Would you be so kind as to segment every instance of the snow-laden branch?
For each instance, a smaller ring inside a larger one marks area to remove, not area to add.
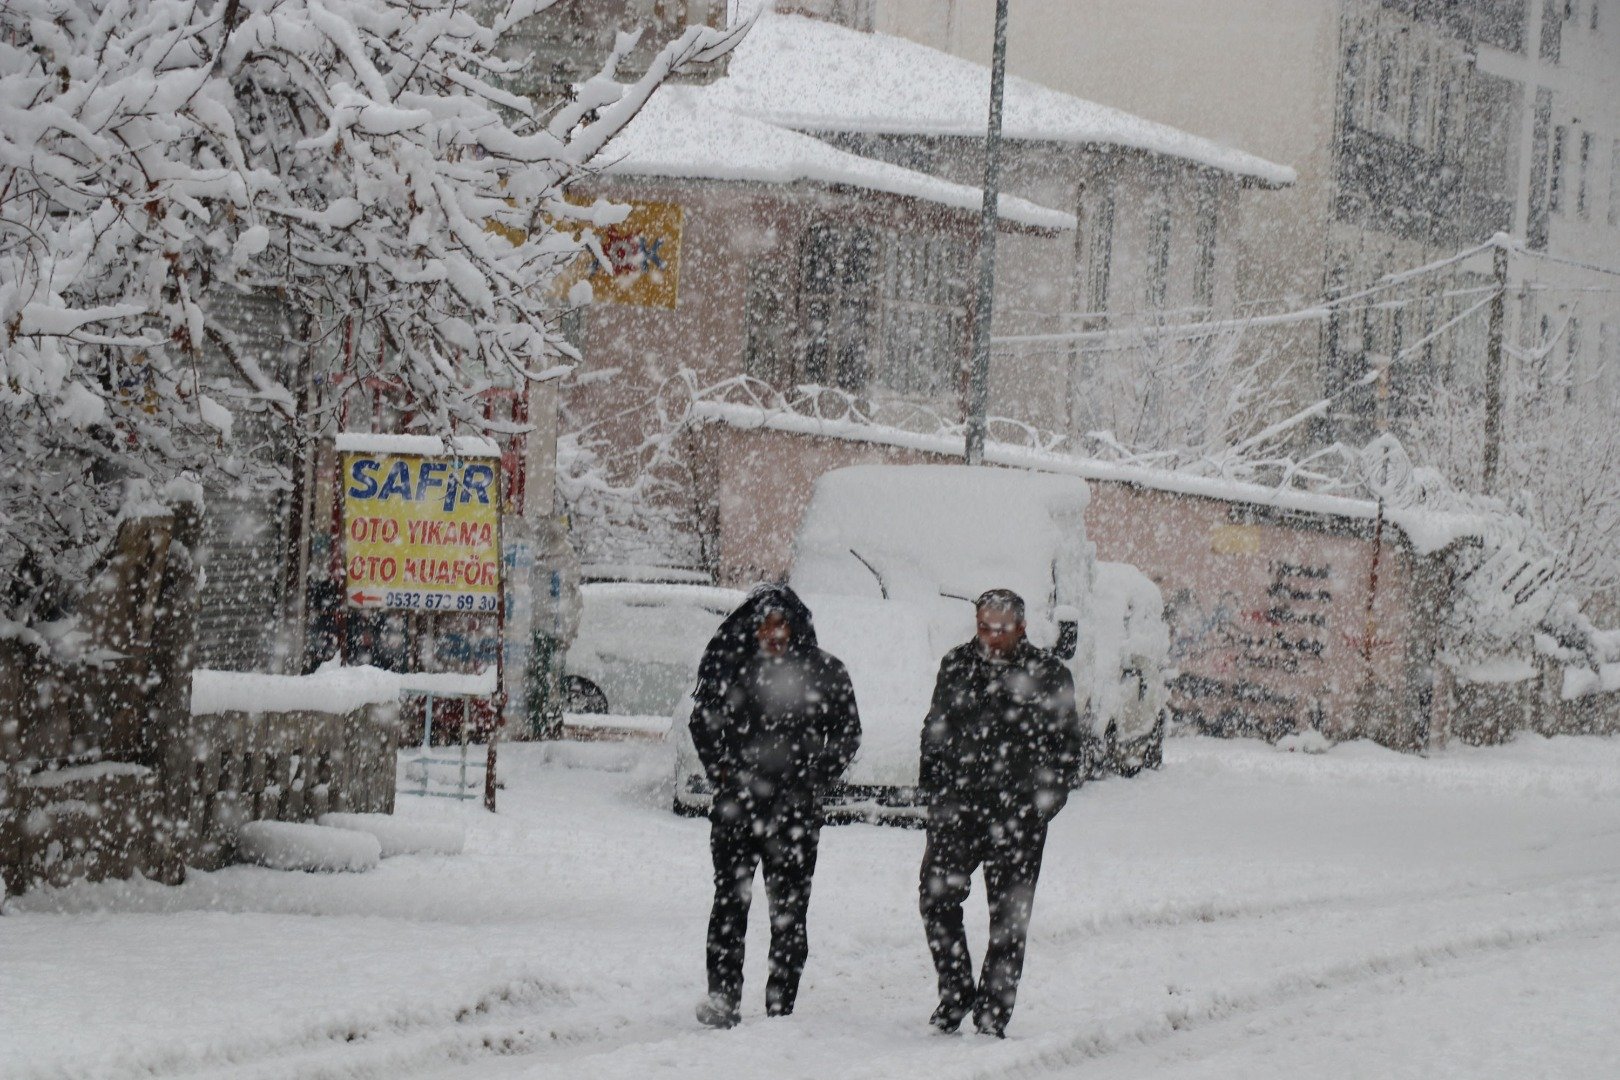
[[[690,29],[669,44],[638,79],[617,81],[614,57],[580,92],[594,110],[554,102],[547,109],[501,88],[519,69],[496,51],[503,35],[550,2],[513,0],[484,23],[464,0],[87,0],[8,0],[0,10],[0,445],[9,461],[34,461],[0,487],[0,517],[21,540],[0,552],[0,616],[33,618],[28,581],[51,575],[80,580],[97,557],[127,480],[160,488],[179,475],[248,481],[256,462],[232,442],[225,401],[271,405],[290,424],[328,415],[298,416],[288,377],[237,344],[219,312],[234,296],[271,297],[291,318],[285,344],[331,383],[392,386],[418,426],[441,432],[485,426],[480,391],[554,370],[569,353],[554,325],[564,303],[548,287],[583,244],[544,212],[564,204],[565,187],[671,73],[727,49],[741,30]]]

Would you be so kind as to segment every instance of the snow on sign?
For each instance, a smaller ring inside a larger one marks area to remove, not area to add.
[[[342,451],[343,531],[347,602],[353,606],[412,610],[492,613],[499,608],[499,458],[453,454],[422,454],[383,449],[356,449],[339,443]]]
[[[623,221],[599,230],[598,238],[606,263],[590,254],[583,255],[579,263],[559,279],[559,290],[564,292],[581,280],[590,282],[595,302],[675,309],[677,302],[680,253],[684,214],[681,206],[669,203],[625,200],[631,209]]]

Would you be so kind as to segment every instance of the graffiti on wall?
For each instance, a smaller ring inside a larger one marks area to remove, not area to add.
[[[1189,587],[1173,591],[1167,598],[1165,612],[1170,634],[1170,661],[1181,671],[1172,685],[1173,705],[1183,717],[1207,730],[1224,734],[1255,733],[1272,737],[1294,729],[1303,721],[1301,700],[1291,687],[1275,685],[1275,678],[1298,676],[1323,662],[1330,630],[1334,590],[1331,564],[1308,564],[1273,559],[1267,563],[1268,584],[1244,598],[1230,590],[1202,596]]]

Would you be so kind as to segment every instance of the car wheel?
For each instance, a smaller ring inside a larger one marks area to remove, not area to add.
[[[1139,743],[1133,742],[1122,748],[1119,744],[1117,733],[1111,729],[1110,733],[1111,759],[1115,772],[1122,777],[1129,778],[1138,774],[1144,766],[1146,758],[1146,745],[1151,736]]]
[[[589,679],[576,675],[566,675],[563,684],[564,711],[585,714],[606,714],[609,710],[609,704],[605,694],[598,686]]]

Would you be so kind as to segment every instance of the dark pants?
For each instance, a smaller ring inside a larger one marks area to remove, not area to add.
[[[792,1013],[808,949],[806,917],[818,847],[820,816],[813,797],[755,806],[719,797],[710,815],[715,894],[706,942],[709,994],[719,994],[735,1008],[741,998],[746,928],[756,867],[762,865],[770,911],[771,929],[766,996],[767,1013],[775,1016]]]
[[[940,1015],[952,1029],[971,1010],[980,1030],[1003,1031],[1011,1015],[1024,962],[1027,933],[1047,829],[1046,822],[1032,806],[1003,809],[955,805],[930,807],[927,843],[920,875],[919,905],[938,980]],[[964,927],[962,906],[969,894],[972,871],[982,864],[989,911],[988,949],[976,989]]]

